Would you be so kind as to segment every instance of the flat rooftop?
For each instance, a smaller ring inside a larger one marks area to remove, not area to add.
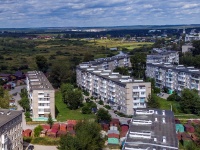
[[[147,66],[152,66],[165,69],[165,70],[169,69],[173,70],[177,72],[183,72],[191,74],[191,73],[194,74],[200,75],[200,70],[196,68],[192,67],[186,67],[183,65],[174,65],[166,63],[147,63]]]
[[[54,89],[51,84],[46,77],[43,72],[39,71],[28,71],[27,74],[28,79],[30,83],[30,89],[33,90],[54,90]]]
[[[77,65],[77,68],[83,71],[88,72],[99,77],[100,78],[104,78],[106,80],[110,80],[119,84],[127,85],[125,84],[130,83],[141,83],[145,81],[142,80],[136,80],[132,78],[129,76],[121,75],[117,72],[113,72],[110,70],[105,70],[101,68],[99,68],[96,66],[88,67],[90,66],[83,66],[79,65],[78,67]]]
[[[133,117],[129,125],[129,129],[125,143],[122,150],[142,149],[161,150],[174,150],[178,149],[178,141],[176,135],[175,125],[175,121],[173,112],[168,110],[152,109],[136,109],[134,113]]]
[[[126,54],[121,54],[114,56],[110,57],[102,58],[95,59],[94,61],[84,62],[81,64],[86,64],[97,65],[102,64],[106,62],[110,62],[116,60],[120,60],[125,58],[129,58],[130,57]]]
[[[4,125],[18,116],[22,115],[22,111],[17,111],[5,109],[0,109],[0,127],[2,127]]]

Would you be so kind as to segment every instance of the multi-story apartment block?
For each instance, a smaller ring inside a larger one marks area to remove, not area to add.
[[[23,149],[23,145],[22,128],[22,111],[12,111],[5,109],[0,109],[0,150],[21,150]]]
[[[200,70],[193,67],[185,67],[182,65],[173,65],[168,63],[162,64],[164,63],[147,63],[146,68],[146,75],[147,77],[154,78],[156,83],[156,86],[162,89],[163,88],[165,87],[168,88],[170,95],[174,90],[176,91],[180,94],[181,92],[184,88],[195,89],[199,91],[199,95],[200,93]]]
[[[30,100],[30,104],[32,112],[32,119],[36,121],[44,121],[48,119],[48,115],[51,113],[53,119],[55,119],[55,91],[54,89],[44,74],[40,71],[30,71],[26,73],[28,74],[27,75],[26,79],[28,95]]]
[[[113,108],[118,110],[123,113],[128,115],[132,115],[133,113],[133,109],[136,108],[146,108],[146,102],[149,94],[151,94],[151,83],[147,82],[143,82],[143,80],[135,80],[133,79],[129,76],[123,76],[118,73],[107,70],[101,68],[103,67],[91,66],[91,67],[81,64],[77,66],[76,71],[77,85],[83,89],[87,90],[90,94],[94,96],[99,98],[110,105]]]
[[[122,150],[178,150],[178,140],[176,136],[175,123],[174,115],[172,111],[167,110],[151,109],[136,109],[134,113],[133,117],[129,124],[129,130],[126,137]]]
[[[200,33],[195,33],[197,34],[186,34],[185,37],[185,42],[191,42],[195,40],[200,40]]]
[[[146,62],[149,63],[168,63],[175,64],[179,64],[179,52],[175,51],[163,51],[155,54],[149,55],[147,55],[147,59]]]
[[[104,69],[114,70],[117,67],[131,67],[130,58],[127,54],[119,53],[121,54],[112,57],[102,58],[94,59],[96,60],[82,63],[82,65],[89,66],[96,66],[101,68]]]

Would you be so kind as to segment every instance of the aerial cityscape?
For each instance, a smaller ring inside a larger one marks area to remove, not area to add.
[[[136,0],[132,1],[118,0],[107,1],[103,0],[92,1],[86,0],[52,0],[44,1],[34,0],[22,1],[6,0],[0,2],[1,11],[0,34],[0,150],[179,150],[200,150],[200,21],[199,17],[200,11],[200,2],[196,0],[187,1],[183,0],[175,0],[161,1],[157,0],[147,1]]]

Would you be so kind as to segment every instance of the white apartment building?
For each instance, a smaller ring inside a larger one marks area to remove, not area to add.
[[[179,64],[179,52],[175,51],[160,51],[159,53],[151,54],[152,55],[147,55],[147,59],[146,62],[149,63],[166,63]]]
[[[162,88],[167,87],[169,91],[170,94],[175,90],[180,94],[183,89],[186,88],[191,89],[195,89],[199,91],[199,95],[200,93],[200,70],[193,67],[186,67],[182,65],[174,65],[167,63],[147,63],[146,68],[146,76],[152,78],[154,78],[156,83],[156,86],[162,89]]]
[[[185,42],[191,42],[195,40],[200,40],[200,33],[196,33],[198,34],[186,34],[185,38]]]
[[[28,74],[27,75],[26,79],[28,95],[30,100],[30,104],[32,112],[32,119],[35,121],[46,121],[48,118],[49,113],[51,113],[53,119],[55,119],[55,91],[51,84],[46,77],[41,71],[30,71],[26,73]]]
[[[133,109],[136,108],[146,108],[146,104],[147,100],[149,94],[151,94],[151,83],[147,82],[143,82],[143,80],[135,80],[133,79],[129,76],[123,76],[118,73],[103,69],[96,66],[88,66],[81,64],[77,66],[76,71],[77,85],[83,89],[86,90],[92,95],[99,98],[110,105],[112,108],[116,109],[121,112],[128,115],[132,115],[133,113]]]
[[[7,109],[0,109],[0,150],[22,150],[23,148],[22,126],[22,111],[11,111]]]
[[[94,61],[85,62],[81,63],[81,65],[90,66],[96,66],[101,68],[104,69],[114,70],[117,67],[131,67],[130,57],[126,54],[121,53],[117,55],[112,57],[102,58],[95,59]]]

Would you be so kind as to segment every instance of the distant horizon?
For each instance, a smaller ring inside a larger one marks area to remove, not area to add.
[[[116,26],[159,25],[194,24],[200,24],[199,13],[200,15],[200,4],[199,0],[190,0],[188,3],[188,0],[169,0],[165,1],[157,0],[136,0],[132,1],[122,0],[97,0],[93,1],[89,0],[50,0],[46,1],[36,0],[26,0],[28,1],[20,0],[4,0],[0,2],[1,15],[0,18],[0,28],[25,28],[58,27],[103,27]]]
[[[125,25],[119,26],[121,25],[106,26],[59,26],[61,27],[57,26],[48,26],[44,27],[46,26],[36,27],[13,27],[7,28],[9,27],[5,28],[7,27],[0,27],[0,29],[23,29],[38,28],[105,28],[120,27],[118,28],[123,27],[131,27],[142,26],[146,27],[145,26],[147,27],[150,26],[154,27],[159,26],[165,27],[163,26],[184,26],[188,27],[195,26],[200,27],[200,24],[167,24],[163,25],[165,24],[155,25],[157,24],[153,25],[154,24],[150,25]]]

